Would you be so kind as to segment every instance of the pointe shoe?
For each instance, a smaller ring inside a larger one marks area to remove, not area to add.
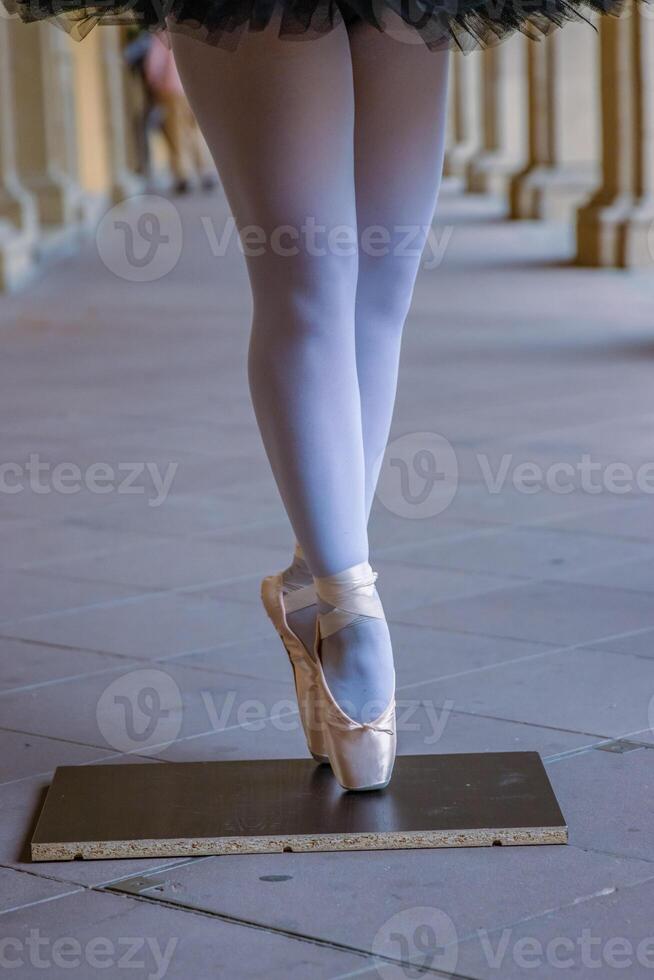
[[[293,670],[295,687],[301,721],[309,750],[316,762],[324,764],[329,762],[325,748],[322,727],[317,708],[318,702],[318,670],[314,654],[309,651],[288,624],[287,613],[293,613],[316,603],[315,587],[311,585],[286,592],[282,572],[263,579],[261,587],[261,597],[265,610],[279,635],[286,650]]]
[[[332,611],[318,615],[316,629],[315,664],[319,714],[323,745],[335,776],[343,789],[360,791],[383,789],[390,783],[396,754],[396,725],[394,696],[381,714],[371,723],[358,722],[347,715],[332,696],[324,673],[320,654],[322,641],[362,616],[385,619],[382,605],[375,588],[376,574],[366,561],[337,575],[316,580],[316,589],[320,598],[334,607]]]

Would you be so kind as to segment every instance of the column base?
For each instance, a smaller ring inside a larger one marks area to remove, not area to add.
[[[527,169],[513,179],[509,188],[510,204],[510,214],[513,219],[568,221],[573,217],[576,210],[589,198],[597,184],[598,178],[592,173],[592,169],[580,170],[562,167],[536,166]]]
[[[623,230],[624,268],[649,270],[654,273],[654,200],[648,200],[638,204],[632,211],[624,225]]]
[[[577,260],[580,265],[605,267],[654,269],[654,200],[635,203],[626,196],[609,203],[600,201],[592,202],[577,213]]]
[[[471,143],[461,143],[450,148],[445,154],[444,169],[444,176],[466,178],[471,163],[478,151],[479,147]]]
[[[79,190],[73,182],[63,177],[49,175],[24,180],[24,185],[26,189],[34,199],[39,222],[42,226],[51,227],[66,226],[79,221]]]
[[[35,203],[33,199],[18,182],[11,181],[5,184],[0,190],[0,220],[5,219],[16,229],[28,233],[33,234],[37,226]]]
[[[31,281],[36,271],[36,266],[33,236],[21,231],[7,223],[0,223],[0,292],[9,293],[19,290]]]
[[[110,204],[113,205],[120,203],[130,197],[134,196],[143,192],[145,184],[145,179],[128,171],[126,171],[114,179],[110,193]]]
[[[519,169],[519,163],[494,152],[488,152],[480,155],[471,160],[467,170],[467,188],[470,192],[502,196],[507,195],[511,181]]]

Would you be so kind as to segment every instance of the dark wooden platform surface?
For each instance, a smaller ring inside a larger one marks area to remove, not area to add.
[[[389,788],[369,793],[344,792],[336,782],[329,768],[301,759],[58,767],[31,843],[33,860],[59,860],[294,850],[335,850],[566,843],[568,831],[539,755],[533,752],[399,756]]]

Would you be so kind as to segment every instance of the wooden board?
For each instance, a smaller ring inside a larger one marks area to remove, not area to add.
[[[567,828],[539,755],[531,752],[398,756],[391,785],[384,790],[366,793],[343,792],[327,766],[317,766],[309,759],[101,765],[57,768],[30,846],[34,861],[275,852],[567,843]]]

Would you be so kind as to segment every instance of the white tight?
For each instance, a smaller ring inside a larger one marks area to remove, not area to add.
[[[174,52],[187,93],[213,155],[239,228],[257,225],[269,239],[276,229],[303,229],[308,220],[329,228],[370,229],[367,243],[358,255],[316,254],[326,243],[326,234],[316,236],[318,248],[305,248],[302,234],[294,255],[279,255],[273,247],[247,261],[255,304],[249,367],[251,391],[261,432],[287,512],[314,575],[329,575],[368,559],[366,525],[376,480],[375,468],[386,445],[394,403],[401,336],[419,264],[422,230],[431,224],[442,168],[446,104],[447,52],[432,52],[396,17],[391,36],[359,23],[347,30],[342,23],[320,40],[278,39],[274,23],[262,34],[245,34],[235,52],[224,51],[182,35],[173,35]],[[407,226],[415,226],[410,249],[395,247],[407,239]],[[294,244],[290,232],[279,235],[283,249]]]
[[[254,306],[249,365],[251,394],[262,438],[288,515],[313,576],[326,577],[368,560],[367,524],[381,458],[388,436],[394,404],[402,330],[409,307],[425,236],[432,220],[442,170],[446,108],[448,52],[430,52],[408,26],[389,11],[386,34],[359,22],[348,28],[342,23],[318,40],[279,39],[274,20],[263,33],[244,34],[236,51],[228,52],[182,35],[173,35],[173,48],[185,88],[213,156],[239,229],[255,226],[268,244],[261,254],[247,258]],[[352,701],[358,714],[362,695],[387,703],[393,688],[392,654],[385,622],[364,621],[329,639],[325,666],[334,696]]]

